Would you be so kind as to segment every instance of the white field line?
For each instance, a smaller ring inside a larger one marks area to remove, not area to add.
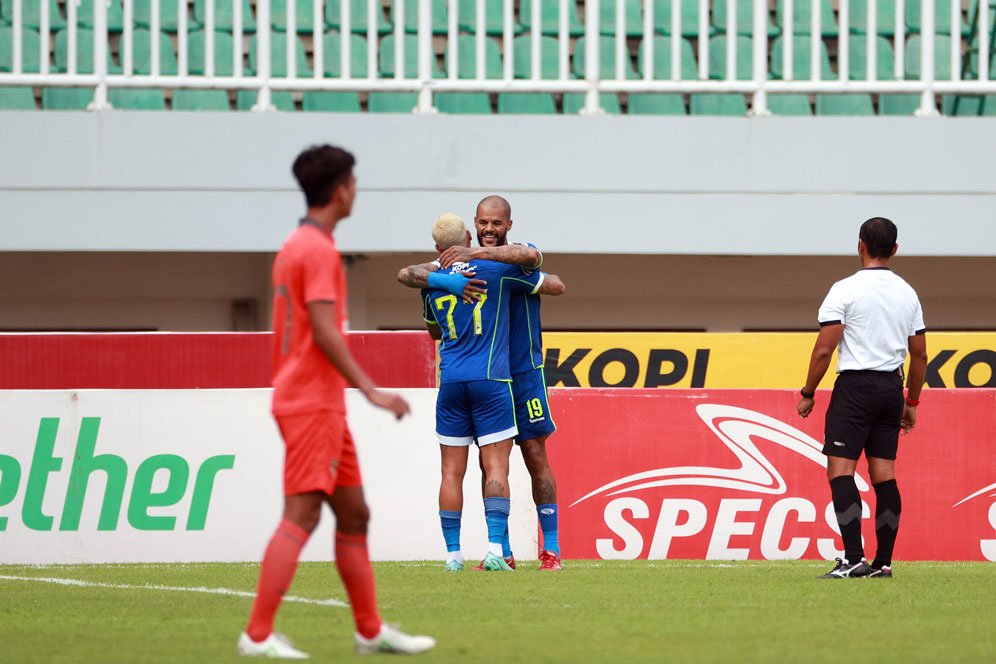
[[[58,585],[92,588],[102,588],[126,590],[145,590],[175,592],[185,592],[218,595],[229,597],[252,598],[256,595],[251,592],[220,588],[196,587],[178,587],[146,584],[146,585],[115,584],[99,582],[92,582],[75,579],[48,577],[40,577],[5,575],[0,575],[0,580],[46,583]],[[284,602],[345,608],[349,605],[339,599],[313,599],[287,595],[283,598]]]

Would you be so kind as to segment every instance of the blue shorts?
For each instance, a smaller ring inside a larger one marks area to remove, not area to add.
[[[515,402],[516,422],[518,429],[518,434],[515,442],[520,443],[525,440],[545,437],[553,433],[556,429],[549,406],[544,370],[542,367],[528,372],[514,374],[512,386]]]
[[[440,444],[450,446],[467,446],[475,442],[482,446],[513,438],[517,433],[511,384],[507,382],[487,380],[465,382],[443,383],[439,389],[436,406],[436,436]]]

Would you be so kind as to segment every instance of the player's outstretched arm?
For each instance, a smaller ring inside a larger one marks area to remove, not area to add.
[[[543,295],[557,296],[562,295],[566,292],[566,286],[558,276],[553,274],[546,274],[543,282],[537,293]]]
[[[411,265],[401,269],[398,274],[397,278],[400,283],[410,288],[424,288],[428,286],[428,275],[432,272],[438,271],[438,267],[433,263],[424,263],[426,264]]]
[[[486,293],[486,281],[474,278],[474,272],[465,272],[446,274],[439,274],[437,265],[430,263],[425,264],[413,265],[402,269],[398,274],[398,281],[409,288],[440,288],[460,297],[467,303],[475,303],[478,294]]]
[[[813,349],[806,381],[803,391],[807,393],[814,393],[829,367],[832,356],[842,337],[844,328],[843,324],[838,323],[821,327]],[[815,402],[813,398],[802,397],[797,406],[797,411],[801,417],[806,418],[812,412]]]
[[[543,263],[542,253],[536,248],[521,244],[511,244],[497,247],[470,247],[456,246],[446,249],[441,255],[439,260],[444,270],[457,262],[468,262],[475,259],[486,260],[516,265],[529,269],[538,269]]]
[[[378,389],[352,356],[344,339],[336,326],[334,302],[328,301],[307,302],[308,311],[315,342],[335,368],[375,406],[392,412],[396,418],[400,419],[409,412],[409,404],[399,395]]]

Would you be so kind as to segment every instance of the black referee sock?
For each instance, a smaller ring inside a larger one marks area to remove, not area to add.
[[[901,496],[895,479],[873,485],[877,497],[876,509],[876,523],[877,551],[872,567],[879,568],[886,566],[890,566],[895,542],[897,536],[901,511]]]
[[[859,492],[853,476],[848,475],[835,478],[830,481],[832,500],[839,528],[844,545],[846,558],[849,563],[854,564],[861,561],[864,555],[861,533],[861,520],[862,506]]]

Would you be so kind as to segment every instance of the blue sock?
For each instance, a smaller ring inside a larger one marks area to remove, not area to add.
[[[439,514],[443,535],[448,552],[460,551],[461,511],[448,511],[440,510]]]
[[[513,557],[512,550],[511,551],[509,532],[507,526],[503,536],[502,543],[503,557],[507,560]]]
[[[558,509],[557,504],[544,504],[537,507],[537,513],[543,535],[543,543],[544,549],[553,552],[559,556],[560,552],[558,530]]]
[[[489,543],[501,544],[508,527],[508,519],[510,508],[510,499],[499,497],[484,498],[485,515],[487,523]]]

